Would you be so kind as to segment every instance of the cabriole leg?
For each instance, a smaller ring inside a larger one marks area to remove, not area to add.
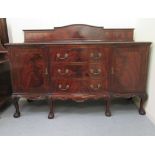
[[[48,117],[48,119],[53,119],[54,117],[54,101],[52,99],[48,98],[48,103],[50,107],[50,111]]]
[[[145,115],[146,113],[143,106],[144,106],[144,103],[146,99],[146,98],[142,96],[140,97],[140,101],[139,114],[141,115]]]
[[[12,100],[13,98],[13,103],[15,107],[15,112],[13,116],[15,117],[13,118],[17,118],[20,117],[19,102],[18,104],[19,98],[20,97],[13,97]]]
[[[109,98],[107,98],[106,101],[105,114],[107,117],[110,117],[111,115],[110,107],[111,103],[111,99]]]

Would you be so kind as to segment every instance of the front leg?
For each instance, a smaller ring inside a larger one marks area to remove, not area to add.
[[[50,98],[48,98],[48,103],[50,107],[50,111],[48,117],[48,119],[53,119],[54,117],[54,101]]]
[[[13,116],[15,117],[13,118],[17,118],[20,117],[19,103],[18,102],[20,98],[21,97],[14,97],[12,98],[13,102],[13,103],[15,107],[15,112]]]
[[[141,115],[145,115],[146,113],[143,106],[144,106],[144,102],[146,101],[147,97],[147,95],[143,95],[141,96],[140,97],[140,101],[139,114]]]
[[[105,114],[108,118],[109,117],[111,116],[110,106],[111,104],[111,98],[109,96],[107,99],[106,97],[106,101]]]

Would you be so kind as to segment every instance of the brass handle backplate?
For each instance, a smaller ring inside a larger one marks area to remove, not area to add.
[[[100,89],[101,88],[101,84],[97,84],[97,86],[94,86],[92,83],[90,86],[91,89],[95,90],[95,91]]]
[[[61,75],[65,75],[69,73],[69,69],[65,69],[63,72],[61,69],[58,69],[57,72]]]
[[[90,57],[96,60],[101,58],[102,54],[103,53],[97,53],[99,52],[95,53],[91,53],[90,56]]]
[[[68,85],[67,84],[64,88],[61,83],[60,85],[59,83],[58,87],[60,90],[65,91],[69,89],[71,87]]]
[[[90,73],[96,75],[102,74],[101,73],[101,69],[90,69]]]
[[[61,60],[64,60],[68,58],[68,53],[65,53],[64,56],[60,56],[62,55],[59,53],[57,53],[57,58]]]

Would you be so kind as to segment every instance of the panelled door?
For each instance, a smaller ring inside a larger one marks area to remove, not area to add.
[[[117,47],[113,49],[112,55],[112,59],[111,64],[112,62],[111,71],[111,75],[112,73],[111,80],[111,88],[113,92],[123,93],[136,92],[142,92],[145,90],[146,84],[146,80],[148,55],[147,47],[145,46],[128,46],[122,45],[119,47]]]
[[[49,83],[48,76],[48,67],[47,52],[46,48],[24,47],[20,48],[16,48],[14,47],[11,53],[11,63],[13,63],[12,73],[13,87],[14,91],[17,92],[28,92],[41,93],[48,92],[48,81]]]

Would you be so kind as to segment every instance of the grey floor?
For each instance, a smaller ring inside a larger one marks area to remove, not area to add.
[[[0,113],[0,135],[13,135],[25,135],[23,136],[30,135],[59,135],[77,135],[75,136],[83,135],[87,136],[88,135],[92,136],[99,135],[108,135],[106,136],[119,135],[121,136],[126,135],[155,135],[155,125],[145,116],[141,116],[138,114],[136,106],[130,101],[122,100],[117,100],[112,102],[112,108],[111,108],[113,116],[111,117],[105,117],[104,112],[104,106],[103,102],[99,101],[89,101],[85,103],[65,102],[56,101],[55,117],[52,121],[47,119],[48,111],[48,107],[45,101],[38,101],[31,103],[29,103],[24,100],[20,100],[20,105],[22,116],[16,119],[12,117],[14,111],[14,107],[12,105]]]

